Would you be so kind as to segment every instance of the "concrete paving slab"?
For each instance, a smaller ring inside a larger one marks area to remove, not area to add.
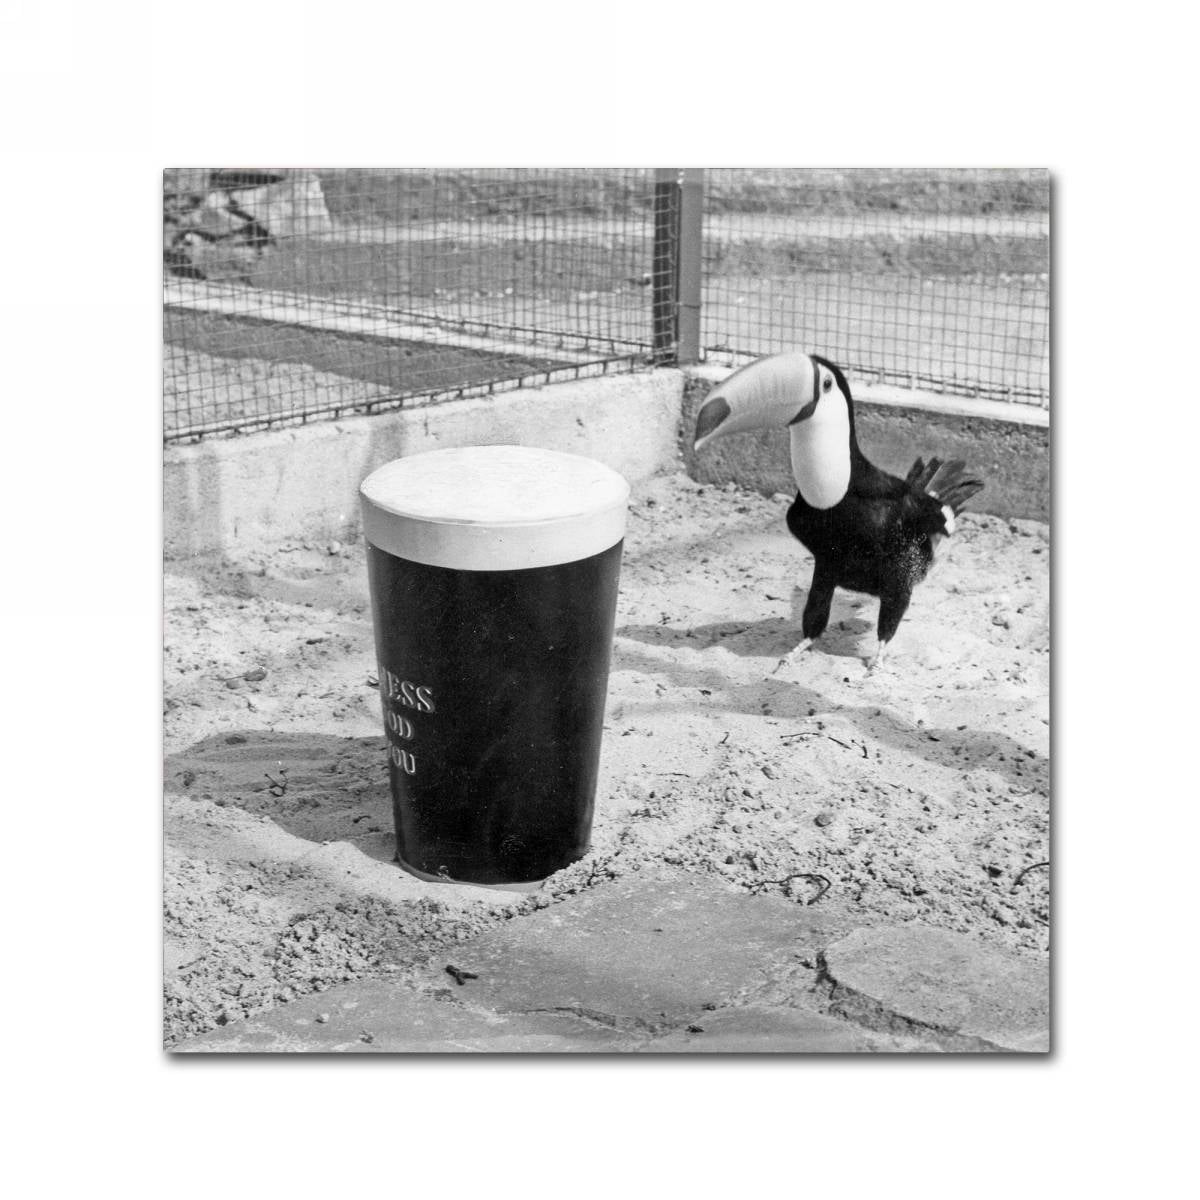
[[[966,936],[916,925],[847,929],[852,914],[805,908],[779,897],[749,895],[708,877],[671,872],[627,877],[497,926],[440,956],[410,979],[353,981],[176,1045],[179,1053],[824,1053],[974,1051],[1045,1052],[1049,1047],[1048,968],[1042,963],[992,949]]]
[[[822,963],[832,1012],[871,1028],[895,1032],[930,1030],[945,1049],[964,1051],[1000,1050],[1031,1053],[1050,1051],[1049,964],[990,948],[967,936],[925,926],[908,925],[859,929],[825,949]]]
[[[541,1013],[528,1016],[500,1014],[458,1003],[453,997],[417,992],[397,981],[353,981],[281,1006],[262,1014],[173,1046],[175,1053],[541,1053],[617,1051],[630,1048],[633,1040],[627,1035],[567,1013]]]
[[[629,877],[493,929],[454,951],[454,964],[478,976],[462,988],[468,998],[499,1013],[551,1011],[570,1012],[623,1029],[657,1030],[685,1019],[708,1003],[720,1007],[763,987],[806,946],[811,911],[778,897],[747,895],[706,877],[682,874],[649,878]],[[432,985],[440,968],[431,970],[427,981]]]
[[[805,1009],[749,1006],[713,1012],[701,1012],[685,1027],[641,1045],[637,1050],[644,1053],[850,1053],[871,1051],[880,1047],[865,1031],[847,1023]]]

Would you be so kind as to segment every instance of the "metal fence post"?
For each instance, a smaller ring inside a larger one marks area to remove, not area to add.
[[[652,265],[653,361],[660,365],[693,363],[699,360],[701,289],[702,216],[703,173],[701,169],[658,168],[655,175],[653,261]]]
[[[653,213],[654,217],[654,234],[651,269],[652,295],[652,360],[657,366],[673,362],[675,342],[675,272],[677,232],[676,209],[678,172],[660,167],[655,173]]]
[[[700,340],[703,179],[703,169],[694,168],[681,171],[680,189],[677,294],[677,348],[676,359],[679,364],[698,363],[700,355]]]

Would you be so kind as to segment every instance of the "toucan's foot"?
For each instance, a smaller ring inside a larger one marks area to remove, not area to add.
[[[884,665],[885,653],[888,644],[881,642],[878,647],[875,655],[868,665],[868,674],[874,674]]]
[[[790,666],[813,644],[813,639],[809,638],[805,638],[786,655],[780,659],[771,673],[772,675],[776,674],[785,667]]]

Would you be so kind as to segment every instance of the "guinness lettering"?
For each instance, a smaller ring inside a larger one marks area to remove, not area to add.
[[[397,737],[407,740],[413,739],[415,731],[412,722],[405,717],[398,714],[385,704],[385,723],[389,732],[394,733]]]
[[[389,751],[389,760],[393,766],[399,768],[410,776],[416,774],[416,761],[415,756],[395,746],[390,746]]]
[[[383,675],[387,682],[386,695],[388,699],[397,699],[406,707],[425,712],[435,712],[431,690],[427,687],[419,687],[400,677],[386,668]]]

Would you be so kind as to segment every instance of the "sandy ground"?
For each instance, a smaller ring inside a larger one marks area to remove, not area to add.
[[[165,584],[165,1031],[167,1043],[346,979],[406,971],[446,944],[653,863],[667,862],[804,903],[838,903],[860,911],[865,920],[922,921],[1037,956],[1049,952],[1048,871],[1038,866],[1049,858],[1049,532],[1043,524],[967,514],[916,597],[881,674],[867,676],[863,659],[874,650],[875,600],[838,593],[829,630],[817,649],[781,675],[769,671],[795,640],[812,562],[783,526],[787,499],[706,487],[675,475],[637,489],[627,539],[592,853],[530,895],[417,881],[395,867],[362,545],[285,543],[229,559],[168,563]]]

